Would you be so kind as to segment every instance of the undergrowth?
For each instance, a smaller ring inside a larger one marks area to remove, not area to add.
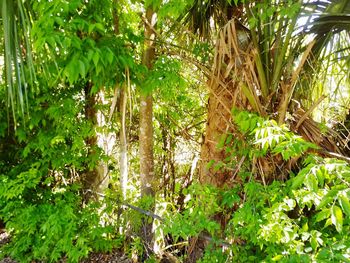
[[[196,186],[186,193],[187,197],[186,209],[182,214],[169,217],[169,231],[174,235],[180,237],[191,235],[197,235],[202,231],[209,233],[214,237],[200,262],[350,262],[349,220],[350,212],[350,167],[347,162],[336,159],[324,158],[314,153],[317,146],[304,140],[290,131],[286,125],[280,126],[273,120],[266,120],[252,113],[236,110],[233,115],[235,122],[244,138],[244,142],[234,141],[232,138],[223,143],[223,147],[233,147],[236,153],[231,162],[224,165],[236,164],[237,156],[243,155],[247,157],[246,162],[251,163],[258,158],[271,157],[280,155],[286,163],[293,158],[299,158],[300,168],[296,174],[291,170],[286,180],[274,180],[268,184],[252,173],[252,166],[242,166],[240,173],[242,183],[232,188],[220,190],[205,186]],[[224,231],[220,231],[220,225],[212,218],[219,213],[229,218]],[[231,247],[222,246],[222,239],[231,243]],[[244,143],[245,147],[240,148]]]
[[[173,245],[185,243],[192,237],[211,236],[201,262],[350,262],[349,222],[350,210],[350,166],[346,162],[336,159],[324,158],[316,154],[317,147],[291,132],[287,126],[278,126],[275,121],[263,119],[251,113],[235,111],[234,119],[242,136],[240,140],[226,137],[222,147],[230,148],[228,152],[236,152],[225,165],[237,166],[237,159],[242,156],[246,158],[238,174],[240,183],[220,189],[211,186],[194,183],[189,187],[181,190],[185,200],[180,211],[175,204],[165,205],[162,214],[165,221],[157,225],[157,232],[172,237]],[[77,132],[73,140],[67,145],[67,138],[61,133],[58,118],[51,123],[58,129],[55,134],[46,134],[50,143],[40,143],[38,139],[45,131],[45,124],[41,130],[28,130],[24,133],[17,132],[17,139],[21,144],[18,148],[16,158],[5,158],[1,165],[0,204],[0,216],[5,222],[13,240],[1,249],[2,256],[9,255],[20,262],[30,262],[34,260],[42,260],[46,262],[55,262],[64,257],[69,262],[77,262],[93,251],[110,251],[116,247],[127,247],[131,254],[141,254],[144,248],[141,241],[136,235],[126,240],[126,234],[117,233],[121,223],[114,218],[122,211],[116,208],[116,203],[109,200],[85,203],[82,197],[80,180],[75,180],[70,172],[74,162],[82,164],[86,161],[91,161],[89,156],[79,148],[74,148],[74,144],[84,139],[79,136],[89,136]],[[254,161],[258,158],[274,158],[280,155],[285,163],[294,158],[298,159],[298,170],[290,170],[288,175],[269,182],[263,181],[254,168]],[[134,234],[141,221],[141,216],[137,211],[129,212],[124,211],[123,231],[129,231],[126,225],[134,226]],[[67,154],[73,150],[78,158],[53,162],[54,156]],[[186,250],[171,249],[181,260],[186,258]],[[218,215],[225,220],[224,227],[216,219]],[[70,132],[74,133],[76,126],[68,125]]]

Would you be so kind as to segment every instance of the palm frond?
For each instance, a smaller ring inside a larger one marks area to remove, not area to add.
[[[1,6],[1,14],[3,30],[4,48],[4,55],[5,77],[7,89],[7,97],[6,99],[8,112],[9,110],[16,124],[18,117],[25,118],[26,113],[27,93],[28,84],[33,82],[35,77],[32,60],[31,46],[29,38],[30,32],[30,21],[25,9],[22,0],[3,0]],[[26,69],[25,65],[29,66]]]
[[[179,17],[179,21],[188,26],[191,31],[197,34],[201,37],[205,39],[210,37],[215,30],[213,30],[223,26],[231,19],[234,17],[240,17],[241,15],[243,5],[238,1],[237,5],[233,4],[226,0],[195,0],[193,3],[183,15]]]
[[[299,98],[303,101],[304,106],[309,107],[313,100],[322,95],[327,94],[327,89],[332,95],[323,103],[320,108],[324,108],[323,114],[319,114],[319,118],[330,118],[334,109],[327,104],[338,104],[339,108],[341,102],[340,98],[344,92],[344,88],[348,85],[345,79],[348,74],[350,39],[350,0],[338,0],[336,1],[320,1],[323,7],[322,12],[316,8],[308,15],[313,18],[304,26],[304,33],[313,38],[315,43],[311,51],[312,54],[305,65],[299,82],[298,93]],[[329,85],[329,88],[325,89],[324,85]],[[337,87],[342,86],[343,91]]]

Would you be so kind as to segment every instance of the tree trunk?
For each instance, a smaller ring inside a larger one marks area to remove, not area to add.
[[[96,107],[96,102],[95,95],[91,93],[92,86],[91,82],[87,82],[84,87],[85,99],[85,117],[87,121],[90,121],[93,127],[97,124],[96,110],[95,105]],[[95,168],[91,169],[87,168],[84,175],[83,182],[85,190],[92,191],[96,191],[95,187],[97,179],[97,169]],[[97,145],[97,136],[94,134],[85,139],[86,146],[88,147],[88,156],[95,154],[95,148]],[[89,192],[85,195],[87,199],[91,199],[90,198],[93,193]]]
[[[215,74],[207,83],[210,93],[208,103],[208,116],[203,145],[201,151],[201,160],[199,173],[200,175],[200,182],[214,185],[221,188],[224,184],[232,184],[231,180],[234,173],[232,166],[227,170],[226,160],[230,155],[225,148],[224,142],[228,134],[235,134],[235,126],[232,120],[232,107],[239,108],[248,110],[252,109],[247,98],[242,92],[243,88],[238,79],[232,79],[231,75],[226,73],[227,70],[224,65],[218,72],[214,72]],[[243,65],[243,58],[239,55],[230,57],[233,61],[227,61],[228,59],[224,57],[225,62],[219,61],[217,62],[228,65],[234,63],[236,72],[241,72]],[[235,41],[240,44],[240,48],[245,48],[246,40],[242,37],[245,40]],[[238,35],[242,32],[241,36],[247,34],[243,31],[237,30]],[[216,78],[221,79],[218,82]]]
[[[126,195],[128,178],[128,168],[127,143],[126,126],[127,94],[126,87],[124,86],[120,91],[120,108],[119,106],[120,114],[120,135],[119,133],[120,139],[120,181],[122,193],[124,200],[126,199]]]
[[[245,66],[244,59],[245,54],[241,52],[247,49],[249,41],[248,32],[238,23],[233,20],[220,32],[222,38],[218,38],[217,49],[223,46],[229,46],[231,50],[236,50],[237,53],[229,55],[225,54],[220,54],[221,50],[218,51],[214,60],[213,75],[207,82],[210,91],[208,103],[208,116],[204,140],[201,151],[200,179],[201,183],[207,183],[219,187],[223,186],[226,183],[231,184],[230,180],[234,172],[225,167],[226,158],[230,156],[226,151],[223,143],[226,135],[235,133],[235,126],[232,121],[232,115],[231,111],[233,107],[242,108],[248,110],[252,108],[249,104],[249,100],[245,95],[240,79]],[[211,164],[209,168],[207,164]]]
[[[141,193],[141,198],[151,198],[151,203],[149,208],[150,212],[154,210],[154,196],[155,198],[154,184],[156,180],[154,173],[153,146],[153,101],[152,94],[141,92],[140,105],[140,135],[139,139],[140,145],[140,171]],[[144,52],[142,62],[148,69],[151,69],[155,56],[155,33],[153,29],[156,23],[155,18],[155,13],[150,5],[146,10],[146,19],[144,37],[145,35]],[[142,231],[141,235],[145,243],[146,251],[145,257],[148,257],[150,252],[153,250],[153,233],[152,229],[153,221],[146,217],[143,221]]]
[[[219,90],[220,86],[218,88],[211,91],[208,102],[208,114],[204,140],[201,150],[200,177],[200,182],[204,184],[211,184],[218,187],[222,186],[228,178],[231,172],[223,168],[217,169],[219,164],[223,162],[227,156],[225,149],[218,147],[220,142],[227,133],[232,131],[233,126],[231,122],[232,117],[230,110],[233,105],[233,101],[232,92],[224,88],[224,89]]]
[[[98,198],[97,192],[102,192],[109,183],[104,180],[106,180],[107,172],[106,164],[102,162],[97,162],[92,169],[87,168],[83,176],[83,185],[85,192],[85,200],[87,201],[93,198]],[[93,129],[98,125],[97,120],[96,99],[96,95],[91,93],[92,87],[92,82],[87,82],[84,88],[85,98],[85,116],[86,120],[90,122]],[[97,141],[98,139],[95,133],[84,140],[88,149],[88,155],[91,156],[95,155],[98,147]]]
[[[232,115],[231,111],[233,107],[249,109],[248,99],[243,94],[240,84],[239,77],[232,78],[232,71],[235,70],[235,75],[242,70],[243,64],[243,58],[240,53],[235,56],[219,55],[215,57],[212,77],[207,82],[210,93],[208,103],[208,114],[204,140],[201,150],[201,158],[199,174],[199,179],[202,184],[209,184],[222,188],[225,184],[230,186],[234,184],[232,180],[235,172],[233,168],[225,164],[233,161],[223,142],[225,141],[228,134],[235,134],[235,126],[232,121]],[[231,21],[230,27],[226,26],[223,32],[234,29],[234,34],[231,34],[231,39],[222,33],[221,38],[219,38],[217,45],[217,49],[223,45],[229,45],[232,50],[246,49],[248,44],[247,32],[240,25],[235,23],[235,21]],[[193,239],[193,250],[191,250],[185,262],[190,263],[197,262],[203,255],[207,242],[203,238]],[[221,213],[214,215],[214,219],[221,224],[223,230],[226,225],[226,217]],[[219,41],[225,41],[225,43],[220,43]]]
[[[117,85],[115,90],[119,89],[119,103],[118,108],[120,115],[120,131],[119,135],[120,143],[119,155],[120,175],[120,184],[123,198],[125,201],[126,197],[128,180],[128,160],[127,143],[126,124],[127,102],[127,94],[126,85],[122,85],[122,88]],[[119,35],[119,17],[118,2],[117,0],[113,0],[113,13],[114,31],[115,35]],[[126,74],[128,79],[129,80],[129,70],[126,68]],[[114,109],[115,104],[112,108]],[[128,80],[128,85],[130,84]]]

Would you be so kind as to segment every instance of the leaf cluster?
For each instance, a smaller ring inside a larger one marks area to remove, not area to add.
[[[207,219],[220,212],[229,217],[224,233],[220,232],[220,228],[210,232],[214,236],[224,236],[233,243],[228,253],[219,253],[215,245],[207,248],[203,261],[217,259],[219,263],[229,260],[236,262],[348,262],[350,242],[348,237],[350,212],[350,167],[346,162],[336,159],[323,158],[308,151],[317,147],[301,138],[289,130],[287,126],[278,126],[274,120],[267,120],[249,112],[235,111],[234,120],[241,132],[246,144],[235,144],[235,148],[240,145],[249,146],[253,153],[245,155],[251,163],[255,157],[263,158],[267,156],[281,154],[285,162],[297,157],[302,158],[303,162],[297,174],[291,172],[287,181],[273,181],[269,184],[254,180],[254,174],[250,171],[249,181],[246,177],[242,177],[242,183],[231,189],[221,192],[214,188],[206,188],[209,196],[213,196],[216,201],[214,206],[210,199],[206,199],[206,189],[194,189],[196,194],[192,193],[190,201],[186,203],[186,208],[182,215],[172,215],[170,222],[171,230],[185,238],[193,235],[197,235],[206,228],[200,226],[209,225]],[[206,213],[201,212],[202,199],[206,206]],[[224,144],[224,148],[232,142]],[[187,222],[191,222],[190,228]]]

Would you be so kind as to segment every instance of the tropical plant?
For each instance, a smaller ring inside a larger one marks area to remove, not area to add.
[[[28,89],[35,88],[35,74],[33,66],[32,50],[30,36],[31,22],[27,7],[28,2],[19,0],[17,1],[5,0],[1,2],[1,20],[3,32],[3,45],[4,51],[3,62],[5,67],[6,93],[6,107],[9,113],[10,111],[14,122],[14,127],[16,127],[16,122],[19,116],[24,120],[28,113],[28,108],[26,108],[26,104],[28,95]]]
[[[198,1],[172,0],[166,1],[90,0],[54,1],[3,0],[1,9],[3,30],[0,35],[3,41],[4,76],[0,86],[0,107],[9,111],[0,111],[0,226],[4,225],[11,238],[10,242],[0,248],[1,256],[12,256],[20,262],[40,260],[78,262],[95,252],[126,255],[135,261],[234,262],[302,262],[349,261],[349,241],[346,234],[349,229],[349,158],[344,147],[349,132],[344,124],[342,138],[331,126],[346,115],[348,95],[348,1]]]

